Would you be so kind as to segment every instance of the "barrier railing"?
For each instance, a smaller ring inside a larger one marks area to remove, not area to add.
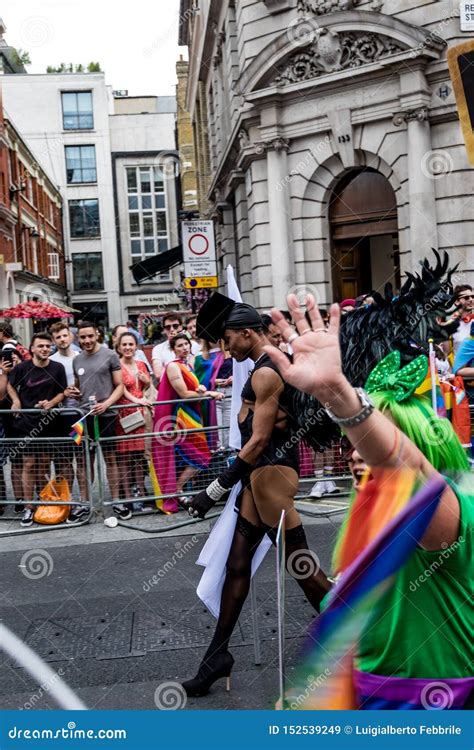
[[[210,426],[193,426],[192,415],[185,421],[173,414],[155,419],[155,407],[169,405],[171,410],[184,402],[179,400],[154,403],[153,408],[131,405],[113,407],[116,423],[105,425],[100,416],[83,421],[84,435],[79,447],[70,436],[71,425],[83,417],[79,409],[0,411],[0,421],[5,435],[0,442],[0,464],[4,479],[0,484],[0,521],[18,520],[27,504],[35,508],[46,503],[40,497],[41,492],[51,479],[62,477],[66,479],[70,493],[70,499],[48,497],[48,504],[82,508],[82,515],[77,525],[87,523],[95,510],[110,515],[111,506],[120,504],[130,508],[135,515],[161,510],[178,510],[177,504],[172,502],[166,507],[166,501],[189,497],[207,487],[233,459],[237,452],[228,447],[229,427],[221,423]],[[300,444],[300,482],[296,499],[310,498],[331,505],[331,496],[337,508],[339,499],[349,494],[351,482],[346,455],[340,443],[322,453],[316,453],[304,444]],[[146,415],[145,423],[126,433],[119,422],[121,415],[128,416],[134,412]],[[63,523],[22,528],[18,532],[65,527]],[[190,405],[211,400],[205,396],[186,400]],[[25,435],[25,422],[31,419],[31,428]],[[474,422],[474,405],[471,405],[471,418]]]
[[[90,442],[86,427],[82,443],[78,446],[70,436],[71,425],[83,417],[79,409],[67,408],[58,408],[49,410],[27,409],[19,410],[0,410],[0,422],[2,433],[0,444],[0,521],[20,520],[25,509],[30,506],[38,518],[39,506],[73,508],[84,505],[87,510],[80,521],[81,525],[89,521],[94,503],[89,447]],[[57,524],[51,517],[45,525],[15,529],[8,529],[7,533],[24,533],[55,528],[64,528],[64,520],[68,514],[65,510],[63,520]]]

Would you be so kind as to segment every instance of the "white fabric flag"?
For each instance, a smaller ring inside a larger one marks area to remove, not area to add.
[[[219,617],[221,594],[226,572],[226,564],[235,529],[237,514],[235,510],[235,503],[241,489],[240,481],[233,489],[223,510],[199,556],[197,563],[205,568],[197,589],[197,594],[214,617]],[[241,406],[241,392],[250,372],[254,366],[254,362],[248,359],[243,362],[233,362],[233,377],[229,443],[231,447],[237,450],[241,448],[241,439],[238,425],[237,416]],[[228,296],[236,302],[243,301],[234,276],[233,268],[229,265],[227,269],[227,286]],[[252,564],[252,577],[258,568],[271,545],[270,539],[265,535],[254,556]]]

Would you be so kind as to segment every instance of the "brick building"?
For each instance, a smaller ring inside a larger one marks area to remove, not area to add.
[[[63,306],[66,300],[65,275],[65,265],[62,224],[62,203],[60,193],[48,176],[7,115],[0,107],[0,148],[0,309],[33,299],[48,301]],[[27,322],[17,321],[18,331],[27,340],[32,328]]]

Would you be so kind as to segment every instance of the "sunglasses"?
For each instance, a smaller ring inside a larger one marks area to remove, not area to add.
[[[169,325],[165,325],[164,328],[166,330],[178,330],[180,326],[179,324],[167,324]]]
[[[466,301],[472,299],[474,299],[474,294],[470,295],[464,295],[458,298],[458,301]]]

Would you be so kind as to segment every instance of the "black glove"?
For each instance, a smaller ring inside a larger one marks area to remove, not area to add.
[[[190,515],[194,517],[204,518],[206,514],[215,503],[228,493],[231,488],[239,481],[245,479],[251,472],[252,466],[238,456],[237,456],[230,466],[223,471],[218,479],[214,480],[207,488],[196,495],[186,503],[186,507]]]

